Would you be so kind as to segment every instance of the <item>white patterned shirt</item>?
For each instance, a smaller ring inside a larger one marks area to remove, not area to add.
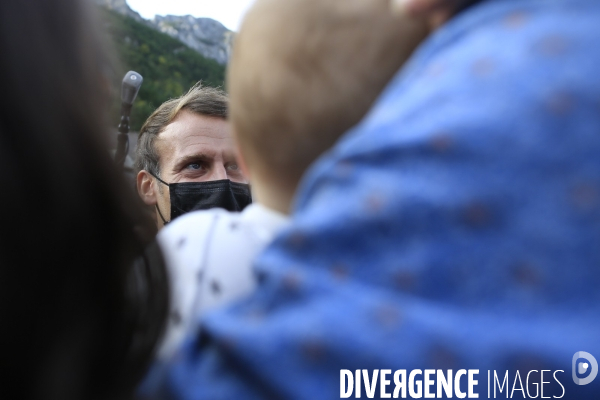
[[[158,233],[157,240],[166,262],[170,284],[170,313],[167,328],[158,353],[158,359],[165,359],[171,356],[186,336],[191,334],[198,319],[211,309],[228,304],[251,293],[256,284],[252,268],[252,261],[272,240],[277,233],[288,224],[288,217],[254,202],[240,213],[216,209],[191,212],[173,221]]]

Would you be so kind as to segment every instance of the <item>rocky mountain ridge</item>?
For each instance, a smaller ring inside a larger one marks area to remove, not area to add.
[[[156,16],[151,20],[147,20],[143,18],[129,7],[126,0],[92,0],[97,4],[123,15],[130,17],[172,37],[177,39],[204,56],[215,60],[222,65],[228,62],[235,33],[227,29],[219,22],[209,18],[196,18],[190,15],[184,16],[175,16],[171,15],[163,16]]]

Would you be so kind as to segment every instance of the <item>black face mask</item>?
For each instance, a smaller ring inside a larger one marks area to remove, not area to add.
[[[171,213],[171,221],[174,219],[190,211],[203,210],[214,208],[222,208],[229,211],[241,211],[252,202],[251,194],[249,185],[240,183],[233,182],[227,179],[214,181],[198,182],[173,183],[169,184],[152,174],[158,181],[168,186],[170,191]],[[165,225],[170,221],[166,221],[157,205],[155,205],[162,220]]]

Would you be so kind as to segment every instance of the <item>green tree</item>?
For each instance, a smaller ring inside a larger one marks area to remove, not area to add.
[[[118,66],[112,83],[116,93],[120,93],[120,82],[125,73],[129,70],[135,70],[143,76],[144,81],[132,112],[131,121],[131,129],[137,131],[150,114],[161,104],[168,99],[180,96],[199,80],[206,86],[219,87],[224,87],[225,67],[213,60],[205,57],[188,47],[184,43],[133,19],[102,8],[101,13],[107,32],[119,59]],[[112,114],[116,125],[118,121],[120,106],[119,100],[115,98]]]

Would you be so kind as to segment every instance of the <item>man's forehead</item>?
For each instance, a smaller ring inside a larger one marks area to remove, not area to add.
[[[230,129],[229,124],[226,120],[221,118],[196,114],[186,111],[182,111],[177,116],[158,136],[155,143],[157,152],[161,158],[166,157],[183,157],[192,154],[202,154],[207,157],[215,157],[220,154],[234,152],[234,144]]]
[[[231,140],[231,134],[228,121],[220,117],[204,115],[185,110],[178,113],[176,117],[162,130],[158,136],[158,140],[184,139],[193,136],[202,136],[219,140]]]

